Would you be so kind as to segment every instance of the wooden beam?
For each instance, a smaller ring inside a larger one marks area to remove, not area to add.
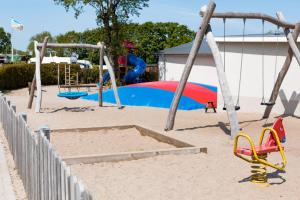
[[[293,36],[289,29],[285,28],[287,29],[284,29],[284,32],[286,36],[288,43],[299,65],[300,65],[300,52],[294,39],[293,40]],[[277,16],[280,20],[284,20],[285,19],[283,13],[281,12],[277,12]]]
[[[174,123],[179,102],[183,93],[185,87],[189,76],[201,45],[205,34],[212,15],[215,9],[216,5],[214,2],[210,2],[208,6],[200,27],[197,33],[190,53],[186,64],[180,81],[173,99],[172,102],[169,112],[166,125],[165,130],[166,131],[172,130],[174,126]]]
[[[231,138],[232,140],[237,133],[238,133],[239,129],[239,125],[237,117],[237,112],[236,114],[234,102],[232,97],[226,75],[224,71],[224,67],[221,54],[220,53],[218,46],[215,40],[211,30],[211,29],[210,25],[207,30],[206,37],[209,46],[212,52],[213,57],[216,65],[216,67],[219,83],[226,108],[228,118],[230,123],[231,131]]]
[[[108,70],[110,77],[111,81],[114,94],[118,108],[121,109],[122,107],[119,97],[118,92],[115,76],[114,70],[113,69],[107,56],[104,56],[104,60],[108,69]]]
[[[82,48],[95,49],[99,49],[104,48],[104,45],[101,43],[96,45],[90,44],[85,44],[69,43],[48,43],[46,47],[49,48]],[[42,48],[43,44],[41,43],[40,42],[37,46],[38,48]]]
[[[34,74],[33,81],[32,79],[30,90],[30,94],[28,103],[27,108],[30,109],[32,108],[32,104],[34,96],[34,94],[36,86],[36,74]],[[40,62],[41,64],[46,51],[46,47],[49,37],[47,37],[49,36],[45,37],[43,42],[40,56]]]
[[[282,83],[288,71],[293,58],[293,52],[291,48],[288,49],[288,54],[281,70],[278,75],[276,82],[272,91],[271,96],[269,100],[269,102],[276,102]],[[298,23],[297,22],[296,27],[292,35],[294,42],[295,40],[296,42],[300,32],[300,23]],[[267,106],[264,113],[263,118],[267,118],[269,117],[272,110],[273,106]]]
[[[36,62],[35,73],[36,77],[37,95],[35,108],[35,112],[37,113],[40,112],[42,97],[41,79],[41,61],[40,57],[41,53],[39,49],[37,47],[38,42],[36,40],[34,43],[35,54],[36,56]]]
[[[291,29],[295,29],[295,24],[289,23],[271,16],[261,13],[251,13],[233,12],[227,12],[225,13],[214,13],[212,16],[212,18],[222,18],[229,19],[227,18],[236,19],[255,19],[264,20],[281,27]],[[206,13],[204,12],[200,12],[200,15],[202,16]]]
[[[81,88],[88,87],[86,88],[91,87],[97,87],[97,84],[80,84],[76,85],[59,85],[61,89],[62,88]]]
[[[63,160],[66,164],[70,165],[81,164],[91,164],[105,162],[115,162],[126,161],[135,160],[153,157],[161,155],[183,155],[198,154],[203,153],[207,154],[207,148],[205,147],[187,147],[183,148],[178,148],[162,149],[158,150],[138,151],[127,152],[108,154],[103,154],[85,155],[68,157],[64,157]]]
[[[104,52],[104,48],[102,48],[100,49],[99,58],[99,84],[98,99],[99,107],[102,107],[103,105],[103,94],[102,96],[103,88],[103,62]]]

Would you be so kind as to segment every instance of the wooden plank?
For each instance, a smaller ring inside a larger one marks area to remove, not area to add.
[[[60,168],[61,174],[60,173],[61,178],[60,176],[61,180],[61,200],[67,200],[66,197],[66,184],[65,169],[65,165],[61,158],[60,159],[60,164],[61,170]]]
[[[52,163],[53,169],[53,188],[54,192],[53,190],[53,195],[55,200],[58,200],[58,187],[59,181],[58,179],[59,175],[57,173],[57,155],[55,151],[53,149],[53,155],[52,153],[53,161],[53,165]]]
[[[163,134],[141,126],[137,125],[123,125],[119,126],[100,127],[84,128],[79,128],[65,129],[61,129],[51,130],[51,132],[60,133],[62,133],[71,132],[75,134],[79,132],[81,133],[85,132],[94,131],[99,131],[116,130],[114,129],[120,130],[124,130],[128,129],[133,128],[137,129],[140,133],[140,134],[144,136],[145,135],[153,138],[160,142],[163,142],[180,148],[185,147],[193,147],[193,145],[187,143],[168,136]]]
[[[35,71],[36,77],[37,96],[36,99],[35,112],[38,113],[40,112],[42,98],[42,94],[41,77],[41,60],[39,59],[40,57],[40,52],[37,48],[37,41],[34,42],[35,47],[36,63]]]
[[[96,45],[90,44],[86,44],[70,43],[47,43],[46,47],[49,48],[82,48],[93,49],[98,50],[96,49],[106,48],[101,43]],[[37,46],[38,48],[42,48],[43,44],[42,43],[38,43]]]
[[[33,199],[33,195],[32,186],[33,182],[32,181],[33,175],[32,171],[33,173],[32,162],[33,161],[32,154],[32,146],[31,133],[29,133],[28,136],[28,199],[34,200]]]
[[[45,154],[44,157],[45,177],[45,187],[46,191],[45,191],[46,193],[45,194],[46,200],[51,200],[51,197],[50,192],[51,194],[50,185],[50,173],[49,164],[50,166],[49,162],[50,158],[49,153],[49,145],[48,147],[49,143],[48,141],[44,136],[43,138],[45,146],[44,144],[45,151],[44,149],[45,153],[44,151]]]
[[[178,105],[182,95],[187,82],[189,76],[200,48],[205,34],[212,15],[215,9],[216,5],[214,2],[210,2],[208,6],[205,14],[202,20],[201,26],[197,32],[194,42],[187,61],[183,72],[180,81],[173,99],[172,102],[169,112],[165,129],[165,131],[173,130],[177,109],[178,109]]]
[[[37,135],[34,135],[34,153],[33,157],[34,161],[34,174],[35,190],[34,188],[35,195],[34,195],[36,200],[40,200],[41,199],[39,195],[40,195],[39,188],[39,179],[40,181],[39,172],[39,166],[38,159],[39,161],[38,156],[39,154],[36,141],[37,137]]]
[[[64,162],[64,166],[65,172],[64,171],[65,177],[65,188],[66,200],[67,200],[71,199],[70,194],[70,186],[71,188],[70,183],[70,177],[71,177],[70,173],[71,175],[70,170],[71,172],[70,167],[66,166]]]
[[[157,150],[143,151],[127,152],[110,154],[90,155],[77,156],[71,157],[66,157],[62,159],[69,165],[82,164],[90,164],[104,162],[112,162],[127,161],[140,159],[157,156],[160,155],[183,155],[192,154],[207,153],[207,148],[203,147],[187,147],[185,148],[179,148],[165,149]]]
[[[79,182],[77,181],[75,184],[75,199],[77,200],[81,200],[81,187]]]
[[[104,56],[104,58],[106,65],[107,66],[111,81],[114,94],[117,105],[120,110],[122,108],[120,100],[118,93],[118,92],[115,76],[114,71],[111,65],[107,56]]]
[[[25,149],[26,155],[25,154],[26,158],[26,176],[25,189],[28,196],[29,194],[29,187],[30,181],[29,183],[30,176],[29,172],[30,170],[30,166],[29,168],[30,164],[29,149],[29,138],[28,140],[30,133],[30,132],[28,129],[26,132],[26,151]]]
[[[233,139],[235,135],[239,132],[239,125],[236,110],[235,112],[235,107],[234,103],[229,86],[224,69],[224,67],[222,57],[217,44],[211,31],[210,24],[207,30],[206,38],[209,46],[212,52],[216,66],[216,67],[219,83],[224,101],[224,102],[226,106],[227,116],[229,120],[231,129],[231,139]]]
[[[115,129],[122,130],[133,128],[135,128],[135,125],[122,125],[120,126],[115,126],[99,127],[82,128],[78,128],[62,129],[52,129],[51,132],[59,133],[72,132],[88,132],[92,131],[107,130],[111,130]]]
[[[278,97],[281,86],[284,79],[290,67],[293,57],[293,52],[291,48],[288,49],[288,54],[286,58],[282,68],[278,75],[276,82],[274,86],[270,97],[269,102],[276,102],[276,101]],[[292,34],[294,41],[297,41],[300,31],[300,23],[297,23],[294,31]],[[272,106],[267,106],[264,112],[263,117],[264,118],[268,118],[273,108],[273,104]]]
[[[38,141],[39,157],[38,155],[39,163],[39,172],[40,194],[40,199],[43,200],[45,199],[45,192],[44,194],[45,189],[44,186],[45,188],[44,171],[44,146],[43,146],[44,144],[42,136],[43,133],[39,132],[38,137]]]
[[[56,154],[56,180],[57,186],[56,184],[57,190],[57,200],[62,200],[62,191],[61,188],[62,190],[61,172],[62,174],[61,169],[61,161],[60,157]]]
[[[60,88],[82,88],[87,87],[85,88],[92,87],[98,87],[97,84],[80,84],[78,85],[60,85]]]
[[[34,94],[36,86],[36,75],[35,73],[32,81],[31,83],[30,94],[30,95],[28,103],[27,108],[30,109],[32,108],[32,104],[34,96]],[[46,45],[48,41],[49,37],[47,37],[49,36],[45,37],[42,45],[42,48],[40,56],[40,62],[41,64],[46,51]]]
[[[74,176],[70,175],[69,180],[69,189],[70,187],[69,194],[70,200],[75,200],[75,187],[76,181],[75,183],[76,179],[75,181],[76,178]]]
[[[187,143],[165,135],[140,126],[137,126],[136,124],[135,128],[139,131],[141,135],[146,136],[152,137],[153,138],[160,142],[166,143],[174,146],[178,148],[193,147],[195,147],[192,145]]]
[[[233,12],[227,12],[223,13],[214,13],[212,16],[212,18],[219,18],[224,19],[222,18],[229,19],[253,19],[264,20],[276,25],[284,28],[293,29],[295,28],[295,24],[289,23],[271,16],[263,13],[251,13]],[[200,15],[204,16],[205,12],[200,12]]]

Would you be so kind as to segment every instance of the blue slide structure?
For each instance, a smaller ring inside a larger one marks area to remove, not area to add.
[[[127,59],[127,65],[134,66],[134,69],[128,71],[128,72],[124,77],[125,82],[126,84],[130,84],[137,83],[137,79],[140,75],[144,73],[146,69],[146,64],[143,59],[140,58],[132,54],[128,54]],[[103,77],[103,83],[105,84],[110,78],[109,74],[110,73],[106,72]]]

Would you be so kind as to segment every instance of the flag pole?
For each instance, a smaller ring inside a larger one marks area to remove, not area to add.
[[[11,61],[13,64],[14,56],[13,43],[13,29],[12,27],[11,34]]]

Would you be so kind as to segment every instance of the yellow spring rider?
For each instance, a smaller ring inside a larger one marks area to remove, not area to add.
[[[274,123],[272,128],[264,128],[261,135],[259,145],[255,146],[252,139],[245,133],[241,132],[235,137],[234,146],[234,155],[248,162],[253,164],[251,172],[252,172],[251,181],[254,183],[267,184],[268,180],[266,168],[268,166],[278,170],[284,171],[286,164],[286,158],[284,152],[284,147],[280,144],[286,142],[286,134],[282,123],[283,119],[279,117]],[[282,160],[282,164],[273,164],[267,161],[268,154],[274,152],[280,152]],[[245,138],[251,145],[248,147],[238,147],[238,142],[241,137]],[[263,144],[264,137],[266,132],[269,132],[269,136],[265,143]]]

